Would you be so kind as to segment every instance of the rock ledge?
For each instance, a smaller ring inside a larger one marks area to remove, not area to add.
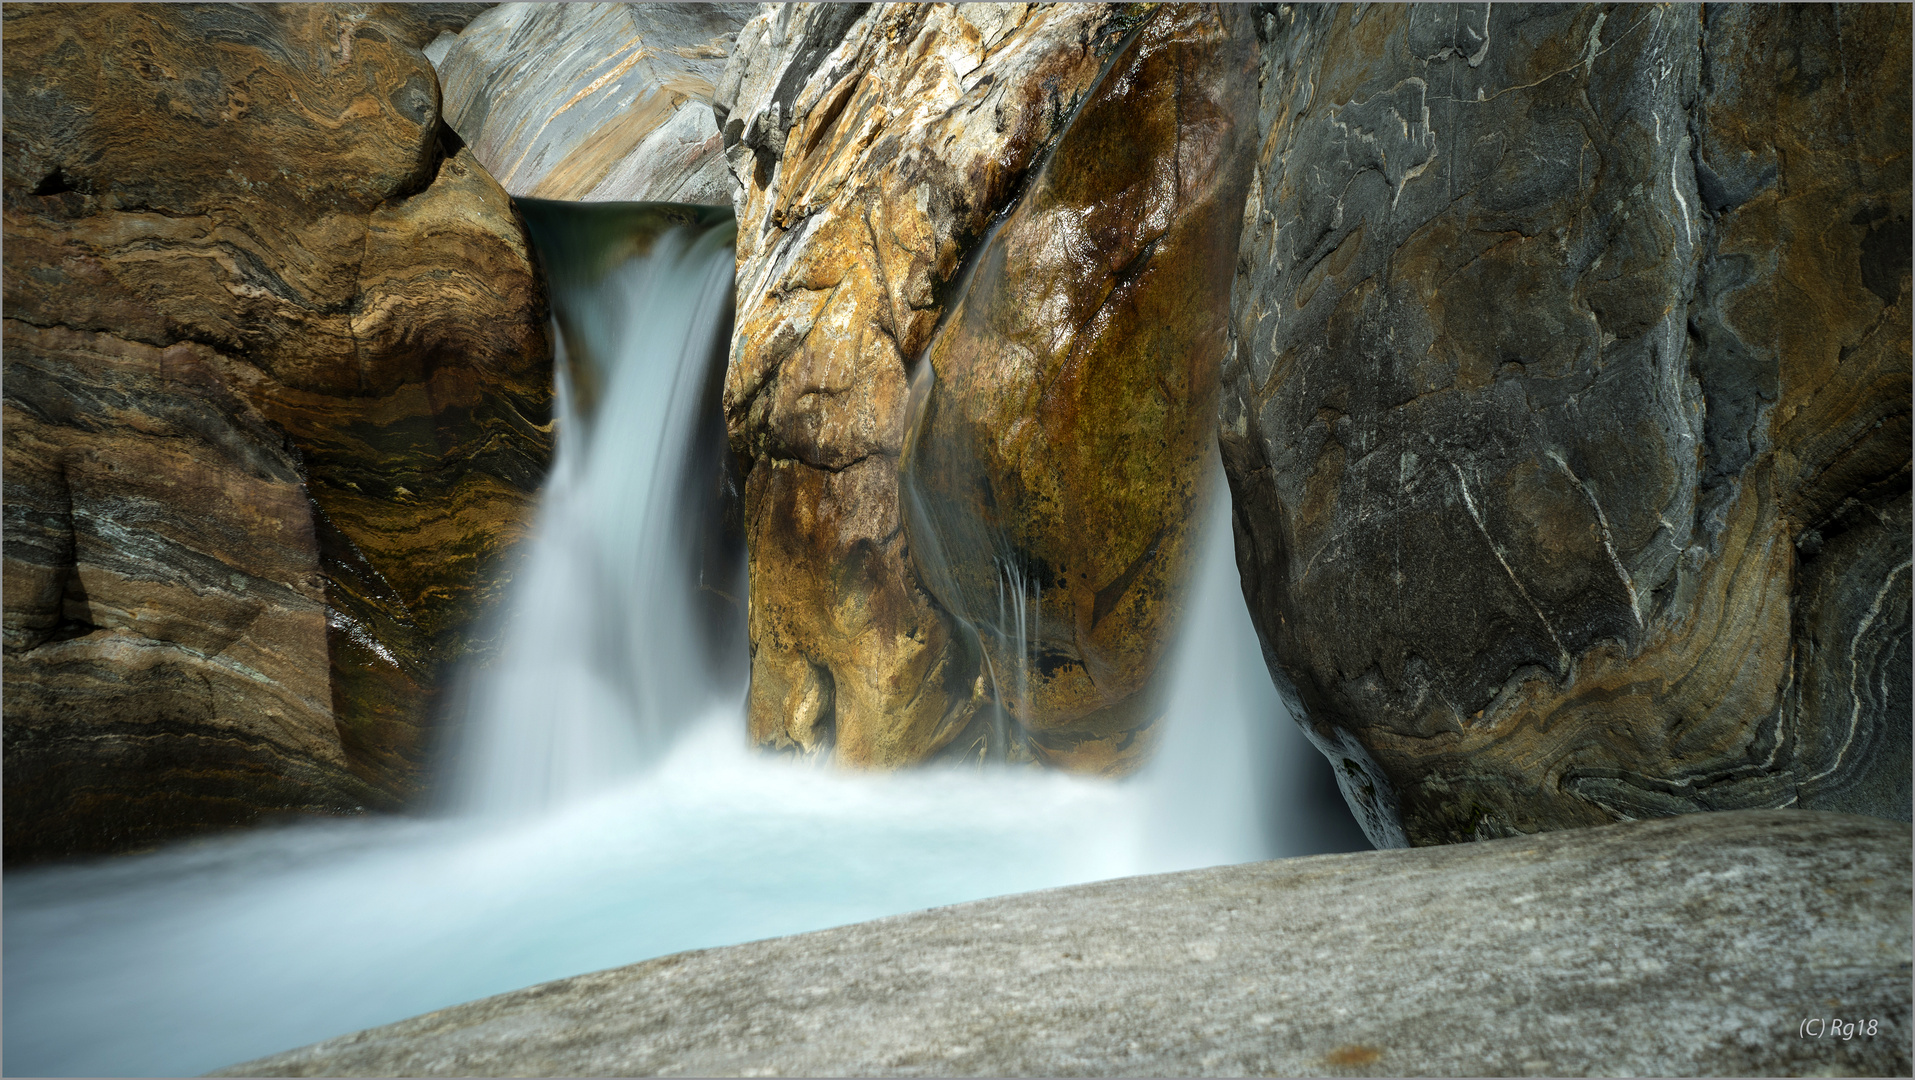
[[[1072,1074],[1553,1075],[1907,1075],[1910,1070],[1910,826],[1877,819],[1804,811],[1749,811],[1694,815],[1445,847],[1322,856],[1104,882],[923,911],[825,931],[677,955],[516,991],[236,1066],[219,1075],[1068,1075]],[[1804,1038],[1799,1026],[1811,1016],[1877,1023],[1874,1037]]]

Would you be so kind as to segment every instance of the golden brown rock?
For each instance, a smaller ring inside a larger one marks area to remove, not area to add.
[[[352,775],[333,723],[328,668],[326,587],[311,507],[292,447],[234,388],[233,361],[199,344],[181,343],[163,349],[102,334],[9,321],[5,322],[5,725],[6,844],[8,860],[149,842],[188,825],[238,823],[267,807],[308,810],[351,808],[379,795]]]
[[[744,27],[716,99],[739,192],[738,318],[724,398],[731,443],[744,469],[750,569],[751,738],[759,744],[871,767],[908,764],[971,741],[957,737],[978,722],[986,688],[977,658],[918,580],[901,526],[897,495],[910,365],[928,344],[963,253],[1007,204],[1122,35],[1117,9],[1101,5],[899,6],[797,5],[768,10]]]
[[[1194,6],[1161,9],[1144,22],[1075,118],[1028,194],[986,244],[961,302],[931,346],[920,374],[902,466],[907,530],[915,563],[931,592],[977,636],[995,698],[1016,723],[1001,751],[1080,771],[1122,773],[1140,764],[1162,705],[1158,671],[1179,622],[1214,450],[1216,391],[1254,130],[1254,37],[1242,12]]]
[[[1234,306],[1237,353],[1226,375],[1222,441],[1237,511],[1239,564],[1273,670],[1379,842],[1432,843],[1698,810],[1801,805],[1909,819],[1909,10],[1872,6],[1684,7],[1475,5],[1450,8],[1296,8],[1264,15],[1264,140]]]
[[[314,500],[343,543],[327,546],[334,613],[334,700],[344,737],[384,763],[384,786],[411,791],[424,747],[418,727],[431,718],[440,675],[458,658],[485,659],[496,644],[487,614],[498,609],[518,541],[524,537],[550,448],[550,353],[543,323],[544,300],[523,228],[501,187],[463,150],[444,161],[434,183],[418,194],[372,213],[350,329],[365,361],[361,393],[344,397],[283,387],[264,391],[265,408],[301,447]]]
[[[336,810],[395,805],[414,790],[434,687],[445,664],[472,650],[471,630],[488,606],[548,455],[549,372],[541,296],[510,201],[468,156],[443,154],[436,79],[413,42],[424,31],[402,12],[367,6],[7,6],[5,28],[6,851],[9,859],[119,847],[275,809]]]

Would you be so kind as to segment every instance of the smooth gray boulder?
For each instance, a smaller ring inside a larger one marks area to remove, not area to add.
[[[1805,811],[1744,811],[1694,815],[1444,847],[1331,855],[1110,881],[923,911],[820,932],[683,954],[525,989],[235,1066],[217,1075],[794,1075],[1387,1074],[1908,1075],[1910,1058],[1911,828],[1879,819]],[[1828,1034],[1830,1019],[1858,1025],[1845,1037]]]

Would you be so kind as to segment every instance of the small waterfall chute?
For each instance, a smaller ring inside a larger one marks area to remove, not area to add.
[[[728,210],[648,204],[582,204],[520,201],[551,283],[558,447],[525,570],[515,585],[500,665],[477,675],[450,794],[461,809],[513,813],[539,811],[604,789],[657,757],[678,730],[712,708],[734,703],[741,688],[742,555],[724,537],[723,434],[716,398],[730,330],[734,226]]]

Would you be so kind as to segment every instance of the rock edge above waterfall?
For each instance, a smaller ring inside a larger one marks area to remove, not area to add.
[[[957,905],[796,936],[681,954],[516,991],[232,1067],[214,1075],[792,1075],[1389,1074],[1908,1075],[1910,1068],[1910,826],[1810,811],[1745,811],[1696,815],[1444,847],[1334,855],[1124,879]],[[1878,1023],[1874,1037],[1804,1037],[1799,1026],[1812,1016]]]

